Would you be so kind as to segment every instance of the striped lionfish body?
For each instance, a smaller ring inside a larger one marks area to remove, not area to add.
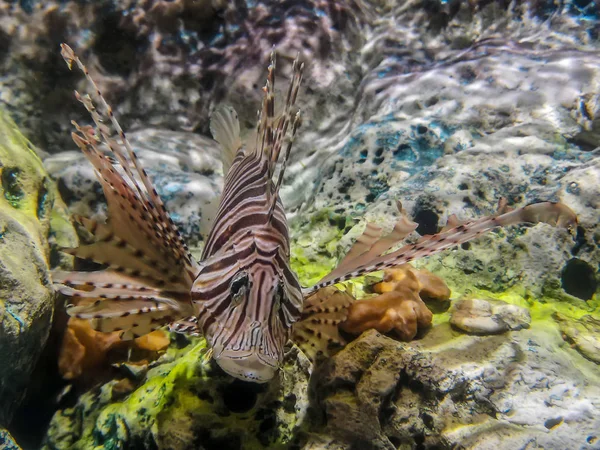
[[[242,149],[238,150],[227,175],[219,209],[205,246],[200,271],[193,285],[191,294],[200,328],[211,344],[215,360],[226,372],[239,378],[259,382],[270,380],[279,366],[292,324],[299,318],[302,311],[302,292],[296,276],[290,267],[290,252],[287,222],[283,207],[271,179],[272,161],[267,156],[270,152]],[[232,110],[220,110],[220,117],[234,117]],[[266,133],[270,133],[268,121],[265,121]]]
[[[62,55],[70,68],[74,63],[83,71],[93,89],[93,95],[75,95],[90,113],[95,126],[74,126],[73,140],[94,166],[107,201],[108,221],[104,225],[85,218],[76,218],[95,238],[95,243],[64,250],[73,255],[107,265],[104,270],[93,272],[53,272],[58,291],[78,301],[67,309],[71,316],[90,320],[96,330],[108,332],[122,330],[122,339],[130,339],[167,324],[175,331],[204,335],[210,345],[214,359],[230,375],[248,381],[265,382],[273,378],[282,361],[284,344],[291,336],[313,360],[325,341],[341,343],[336,326],[344,319],[352,298],[348,295],[337,295],[332,285],[371,272],[388,268],[436,253],[474,238],[494,228],[524,222],[541,222],[571,228],[576,224],[576,216],[566,205],[545,202],[510,210],[502,202],[496,215],[461,224],[451,217],[445,230],[389,252],[418,226],[402,215],[391,233],[384,235],[379,227],[371,223],[336,268],[314,287],[303,290],[290,266],[290,249],[287,222],[279,191],[296,132],[300,125],[300,114],[292,112],[302,78],[303,65],[296,59],[293,64],[293,75],[281,114],[275,118],[274,79],[275,61],[272,57],[256,132],[256,140],[253,146],[242,146],[238,116],[231,107],[220,107],[211,118],[211,132],[222,148],[225,183],[218,211],[207,239],[200,264],[194,260],[105,100],[84,66],[70,47],[62,44]],[[322,288],[323,295],[311,295]]]
[[[303,65],[296,59],[293,64],[293,77],[288,89],[282,113],[276,119],[274,85],[275,58],[272,54],[262,108],[259,114],[256,143],[253,147],[242,146],[237,115],[231,107],[220,107],[211,118],[211,132],[222,147],[225,183],[219,208],[206,242],[201,262],[194,261],[114,116],[84,66],[68,46],[62,45],[62,53],[69,66],[75,63],[85,74],[95,91],[95,101],[88,95],[75,94],[92,115],[96,127],[77,127],[73,139],[95,167],[107,200],[109,221],[101,225],[84,218],[78,219],[96,238],[96,243],[65,250],[74,255],[110,265],[107,269],[97,272],[54,272],[54,280],[63,294],[80,299],[78,305],[68,309],[70,315],[91,320],[94,327],[102,331],[124,330],[123,338],[132,338],[172,321],[171,329],[199,332],[208,340],[215,361],[230,375],[246,380],[264,383],[273,377],[282,360],[284,345],[290,337],[291,326],[301,315],[303,301],[301,287],[290,265],[290,250],[287,220],[278,194],[294,138],[300,125],[300,114],[292,112],[302,77]],[[100,143],[107,145],[111,159],[99,147]]]

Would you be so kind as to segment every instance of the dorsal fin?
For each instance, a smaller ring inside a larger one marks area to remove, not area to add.
[[[269,162],[268,176],[271,180],[275,173],[276,167],[279,161],[282,150],[284,155],[281,162],[281,166],[276,180],[273,184],[270,194],[269,219],[271,218],[278,200],[278,195],[296,133],[301,124],[301,117],[299,112],[293,113],[293,109],[302,79],[304,64],[299,62],[299,53],[293,63],[292,68],[293,76],[288,88],[282,114],[275,118],[275,95],[274,91],[275,81],[275,53],[271,52],[271,62],[268,69],[268,75],[266,84],[263,89],[264,93],[262,107],[258,114],[256,149],[258,153],[265,155]]]
[[[217,108],[210,117],[210,129],[214,139],[221,145],[223,150],[221,158],[223,165],[223,175],[226,176],[236,155],[242,144],[240,137],[240,128],[238,115],[233,107],[226,105],[222,105]]]

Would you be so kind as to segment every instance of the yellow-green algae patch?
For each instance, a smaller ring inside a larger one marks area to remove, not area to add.
[[[312,215],[308,220],[299,218],[293,221],[291,225],[291,265],[303,286],[312,286],[334,268],[340,256],[340,240],[352,226],[354,222],[351,218],[337,214],[327,209],[324,209]]]
[[[202,367],[203,356],[206,350],[206,342],[201,338],[195,345],[180,349],[171,346],[162,359],[168,361],[148,371],[146,378],[141,386],[121,401],[114,401],[118,394],[112,391],[118,381],[112,381],[95,390],[83,395],[76,406],[58,412],[53,418],[44,448],[53,449],[89,449],[124,448],[136,439],[144,440],[144,434],[150,432],[156,440],[159,433],[159,423],[179,408],[186,410],[202,410],[204,402],[190,394],[190,387],[204,378],[205,373]]]
[[[111,381],[100,388],[83,395],[76,406],[58,412],[53,418],[45,443],[44,449],[118,449],[139,446],[143,448],[169,448],[186,449],[224,445],[228,448],[259,449],[267,447],[275,449],[286,447],[295,435],[296,425],[303,415],[295,409],[286,412],[282,406],[285,396],[294,390],[294,380],[283,381],[276,379],[267,386],[251,385],[235,386],[238,382],[215,369],[214,363],[208,363],[205,358],[206,342],[202,339],[195,339],[191,345],[181,349],[171,346],[166,353],[148,373],[140,386],[124,398],[119,398],[116,381]],[[246,409],[235,411],[224,397],[230,392],[241,394],[254,388],[265,389],[265,393]],[[270,423],[266,416],[272,413],[277,426],[266,436],[265,423]]]

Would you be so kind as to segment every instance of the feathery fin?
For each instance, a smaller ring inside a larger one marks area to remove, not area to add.
[[[303,313],[299,321],[293,325],[291,339],[314,364],[320,359],[332,356],[335,351],[347,343],[339,333],[338,325],[347,319],[348,309],[355,299],[349,292],[340,290],[335,287],[331,286],[318,291],[305,300]]]
[[[213,137],[222,147],[223,151],[222,155],[223,171],[224,176],[226,176],[236,155],[242,144],[240,137],[240,127],[237,113],[233,107],[229,106],[219,106],[213,113],[210,118],[210,130]]]
[[[361,236],[357,239],[348,252],[333,271],[329,273],[327,277],[332,279],[342,275],[351,270],[363,261],[368,261],[384,253],[404,239],[418,227],[418,224],[410,220],[402,210],[401,204],[397,204],[401,216],[390,233],[382,236],[382,229],[378,226],[368,221],[364,231]]]
[[[169,325],[169,331],[177,333],[184,334],[190,336],[202,336],[202,332],[198,325],[198,321],[196,316],[192,316],[173,322]]]
[[[78,304],[67,309],[70,315],[91,320],[95,329],[102,331],[122,330],[125,337],[135,337],[153,330],[169,321],[188,316],[193,312],[190,291],[200,266],[193,260],[181,236],[114,115],[87,69],[68,45],[61,44],[61,53],[70,69],[75,64],[84,74],[92,89],[92,94],[74,92],[76,97],[91,115],[94,126],[81,126],[74,122],[73,140],[93,165],[106,197],[108,221],[104,225],[83,217],[75,217],[95,238],[95,243],[64,250],[72,255],[109,265],[108,269],[94,272],[54,272],[53,276],[57,291],[78,300]]]
[[[359,257],[354,259],[351,265],[345,267],[341,273],[336,269],[322,279],[314,286],[303,291],[304,295],[308,295],[320,289],[364,274],[393,267],[425,256],[429,256],[472,239],[499,226],[507,226],[522,223],[544,223],[572,230],[577,225],[577,218],[574,212],[562,203],[542,202],[490,216],[462,224],[435,235],[423,236],[416,244],[406,245],[391,253],[368,258]],[[499,211],[504,211],[508,208],[501,202]]]

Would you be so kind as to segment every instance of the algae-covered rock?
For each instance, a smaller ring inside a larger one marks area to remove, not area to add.
[[[123,397],[120,381],[114,380],[81,396],[74,407],[57,412],[53,419],[44,445],[44,449],[141,448],[176,449],[220,448],[232,449],[285,448],[297,434],[307,413],[308,361],[293,350],[287,355],[281,375],[267,385],[248,383],[233,379],[220,370],[216,364],[205,360],[206,342],[198,339],[182,349],[173,347],[150,369],[141,383],[131,394]]]
[[[590,360],[600,364],[600,319],[590,315],[586,315],[576,320],[568,317],[558,312],[553,315],[558,324],[565,340],[572,344],[582,355]]]
[[[50,241],[66,246],[75,244],[76,236],[66,214],[65,207],[30,143],[22,136],[12,121],[0,109],[0,176],[1,180],[0,199],[0,362],[0,425],[7,425],[15,409],[24,396],[31,372],[44,345],[49,332],[53,311],[53,294],[49,272],[51,253]],[[60,261],[57,256],[55,263]]]
[[[552,321],[540,321],[530,329],[498,335],[482,337],[455,333],[447,323],[435,327],[420,341],[400,343],[373,331],[365,333],[326,363],[314,384],[319,406],[325,413],[318,433],[331,436],[342,448],[379,449],[415,448],[430,449],[507,449],[527,448],[534,441],[539,448],[567,448],[596,449],[600,425],[600,376],[595,365],[563,346],[559,331]]]

